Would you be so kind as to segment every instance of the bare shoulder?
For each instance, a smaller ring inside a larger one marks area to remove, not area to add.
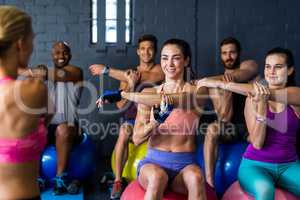
[[[258,69],[258,65],[256,61],[252,59],[248,59],[250,60],[246,60],[242,62],[241,61],[240,68],[241,69],[246,69],[250,70],[248,69],[256,70]]]
[[[192,83],[194,82],[186,82],[184,86],[182,91],[185,92],[196,92],[198,90],[196,85],[194,84]]]
[[[65,70],[75,72],[82,73],[82,69],[81,68],[74,65],[68,65],[64,67]]]
[[[40,80],[36,79],[26,79],[28,80],[16,81],[16,82],[14,90],[15,94],[16,94],[21,98],[20,100],[26,105],[33,108],[39,108],[45,106],[47,101],[47,88],[45,84]]]

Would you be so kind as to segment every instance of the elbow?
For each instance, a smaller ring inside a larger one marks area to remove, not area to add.
[[[135,134],[133,134],[132,139],[133,142],[135,146],[138,146],[144,141]]]

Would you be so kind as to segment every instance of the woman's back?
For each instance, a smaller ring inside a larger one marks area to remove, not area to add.
[[[40,155],[46,143],[46,129],[44,125],[44,118],[41,118],[41,114],[35,113],[32,108],[38,108],[45,103],[46,90],[42,83],[35,80],[18,81],[10,80],[0,82],[0,88],[1,92],[0,97],[0,125],[1,129],[0,134],[0,191],[1,198],[7,199],[14,198],[34,197],[39,195],[39,189],[37,184],[37,180],[39,165],[39,161]],[[27,186],[20,188],[20,185]]]

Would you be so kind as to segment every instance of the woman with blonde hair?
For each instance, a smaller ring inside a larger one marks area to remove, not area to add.
[[[34,34],[32,28],[31,17],[24,12],[13,6],[0,6],[0,107],[0,125],[1,129],[0,134],[0,195],[1,199],[40,199],[40,193],[37,179],[39,172],[39,164],[40,156],[46,143],[46,130],[45,125],[46,121],[45,117],[47,101],[47,90],[43,83],[39,80],[30,79],[26,80],[16,80],[18,71],[27,67],[33,48],[33,42]]]

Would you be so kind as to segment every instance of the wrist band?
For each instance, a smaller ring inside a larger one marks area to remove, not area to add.
[[[109,71],[109,67],[108,66],[104,66],[103,70],[102,71],[102,75],[108,75]]]
[[[256,115],[256,121],[262,123],[266,123],[267,120],[266,117]]]

